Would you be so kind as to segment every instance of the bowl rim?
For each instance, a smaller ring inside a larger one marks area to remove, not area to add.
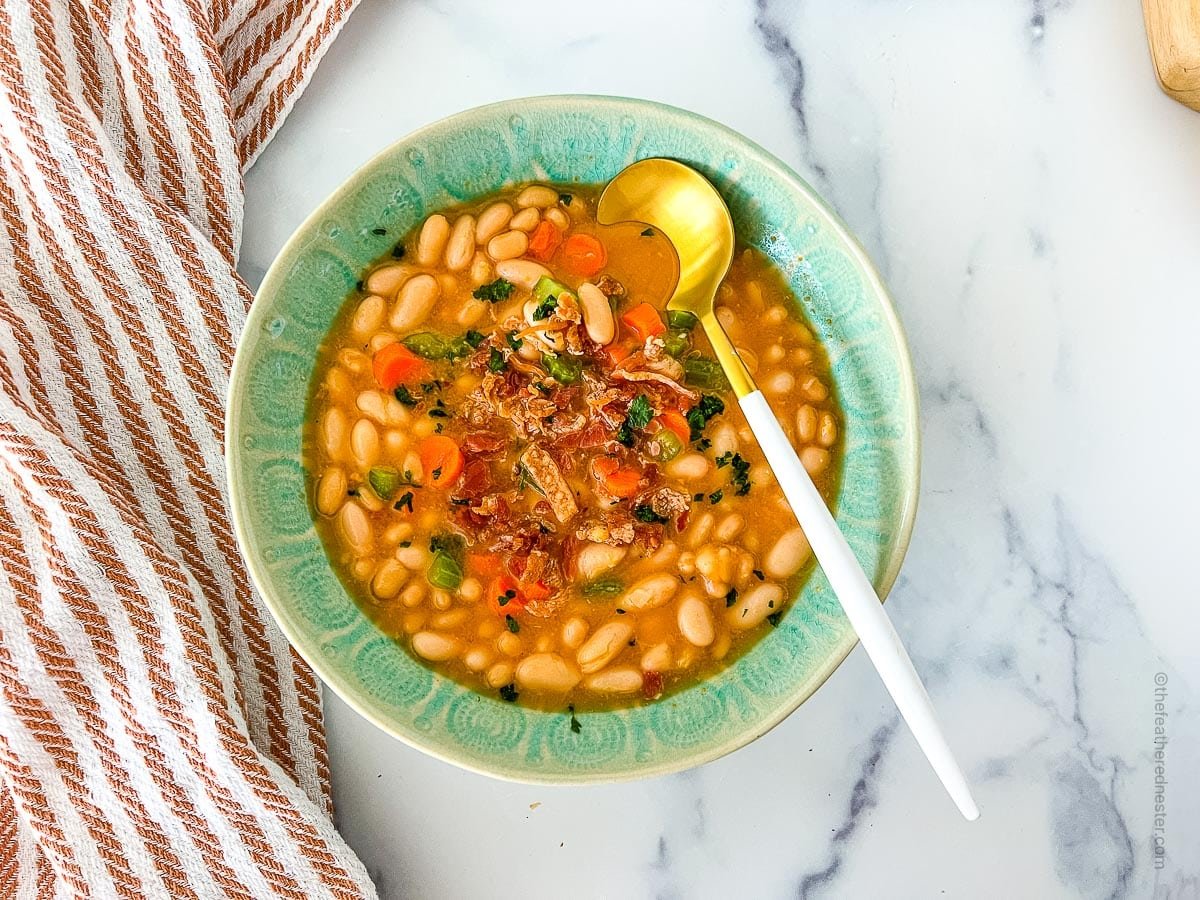
[[[879,272],[858,238],[827,202],[800,175],[773,153],[729,126],[688,109],[644,98],[585,93],[537,95],[511,98],[462,109],[422,125],[391,142],[363,162],[309,213],[281,246],[257,288],[236,345],[225,398],[225,471],[232,525],[240,553],[257,592],[284,636],[326,687],[362,717],[387,734],[426,755],[471,772],[514,783],[560,785],[625,783],[693,769],[721,758],[756,741],[789,717],[821,688],[860,642],[852,627],[822,665],[809,675],[807,688],[786,700],[770,715],[752,729],[733,731],[727,741],[703,751],[684,751],[660,762],[596,776],[589,771],[541,776],[537,769],[507,770],[479,765],[465,756],[426,745],[395,729],[390,722],[361,703],[339,681],[338,670],[309,648],[303,635],[292,626],[279,601],[264,587],[270,583],[256,554],[247,551],[251,544],[238,497],[246,497],[245,486],[234,463],[239,456],[234,436],[240,434],[235,415],[234,395],[245,382],[253,335],[260,333],[268,313],[269,295],[278,293],[276,283],[286,278],[285,261],[292,262],[301,240],[334,205],[371,176],[380,161],[393,155],[399,148],[461,117],[482,113],[519,113],[530,104],[623,105],[652,110],[683,118],[754,155],[773,177],[804,198],[816,215],[841,240],[879,302],[879,310],[896,346],[901,395],[909,400],[911,433],[905,467],[912,475],[900,490],[901,500],[895,544],[889,565],[880,573],[877,587],[881,602],[885,602],[899,574],[911,542],[920,493],[921,463],[920,397],[908,341],[891,296]]]

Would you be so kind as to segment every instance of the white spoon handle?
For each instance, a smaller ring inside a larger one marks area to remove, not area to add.
[[[756,390],[739,400],[743,411],[828,580],[874,666],[931,765],[965,819],[975,820],[979,813],[963,773],[954,758],[937,721],[931,701],[879,599],[857,559],[760,391]]]

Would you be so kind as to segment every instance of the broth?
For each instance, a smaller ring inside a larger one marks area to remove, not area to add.
[[[779,622],[810,568],[810,550],[697,325],[687,315],[663,311],[677,274],[674,252],[662,234],[635,224],[602,227],[594,221],[595,187],[530,185],[432,216],[368,271],[321,346],[305,444],[315,523],[334,566],[366,613],[423,663],[483,693],[543,708],[585,709],[648,702],[705,678]],[[800,315],[782,276],[759,252],[743,248],[718,292],[718,316],[828,503],[837,485],[840,419],[825,354]]]

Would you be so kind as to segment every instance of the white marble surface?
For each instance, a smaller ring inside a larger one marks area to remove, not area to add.
[[[508,3],[367,1],[356,11],[283,129],[249,174],[242,270],[254,284],[290,232],[327,193],[379,148],[425,122],[482,102],[536,93],[587,92],[653,97],[724,121],[786,159],[837,207],[883,269],[908,330],[922,390],[925,447],[921,504],[913,546],[889,609],[918,663],[973,784],[984,815],[975,825],[962,821],[935,782],[860,650],[791,719],[753,746],[689,774],[621,786],[561,790],[499,783],[437,763],[377,732],[331,695],[326,695],[338,822],[388,898],[539,897],[1200,897],[1200,661],[1194,571],[1200,486],[1195,470],[1200,306],[1200,115],[1168,101],[1154,85],[1137,3],[708,2]],[[1152,865],[1154,679],[1167,676],[1165,866]]]

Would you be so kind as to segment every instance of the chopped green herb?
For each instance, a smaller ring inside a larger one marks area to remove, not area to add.
[[[402,494],[393,507],[397,511],[407,507],[409,513],[413,512],[413,501],[414,495],[412,491],[408,491]]]
[[[439,422],[435,424],[434,433],[437,434],[442,434],[444,430],[444,422]]]
[[[614,612],[618,615],[625,615],[627,611],[625,609],[621,608],[617,608]]]
[[[655,233],[653,228],[648,227],[641,232],[641,236],[653,236]]]
[[[558,304],[558,297],[551,295],[542,301],[535,307],[532,317],[535,321],[547,319],[557,308]]]
[[[461,558],[465,548],[465,539],[459,535],[451,532],[441,532],[431,536],[429,543],[430,553],[444,552],[457,559]]]
[[[709,449],[712,445],[712,441],[707,438],[703,438],[696,442],[697,449],[701,451]]]
[[[624,583],[618,579],[609,577],[596,579],[583,585],[580,589],[582,596],[588,597],[620,594],[624,589]]]
[[[397,244],[391,252],[391,256],[396,259],[400,259],[404,257],[406,252],[405,247],[401,244]]]
[[[494,348],[490,352],[487,367],[491,372],[497,373],[503,371],[506,367],[506,360],[502,353],[498,350]]]
[[[717,458],[716,463],[719,468],[728,465],[732,467],[731,483],[737,487],[736,495],[741,496],[747,494],[752,486],[749,476],[750,464],[737,453],[727,453]]]
[[[512,589],[504,591],[504,594],[498,596],[497,599],[498,606],[502,607],[506,606],[509,602],[517,596],[517,592]]]
[[[411,540],[406,540],[400,542],[398,546],[401,548],[409,548],[412,544]]]
[[[544,394],[548,394],[552,393],[554,389],[552,386],[540,381],[534,384],[535,388]]]
[[[372,234],[379,236],[385,235],[387,233],[387,229],[382,227],[376,227],[372,229]]]
[[[492,282],[481,286],[473,291],[472,296],[477,299],[493,303],[497,303],[507,299],[512,293],[515,287],[513,283],[503,278],[498,278]]]
[[[450,414],[445,408],[435,407],[428,410],[427,413],[430,417],[439,418],[449,418]]]
[[[500,688],[499,689],[499,696],[506,702],[512,703],[516,701],[519,695],[515,687],[515,685],[511,683]]]
[[[782,610],[768,615],[766,618],[772,627],[777,627],[783,615]]]
[[[569,725],[571,731],[576,734],[580,733],[582,729],[581,724],[575,714],[575,710],[573,705],[568,705],[568,711],[570,716]]]
[[[406,406],[415,406],[418,400],[412,396],[407,386],[401,385],[394,389],[393,393],[396,399],[402,404]]]
[[[435,380],[430,382],[422,383],[421,387],[424,393],[430,393],[440,389],[443,386],[441,381]]]
[[[505,333],[506,342],[511,349],[515,351],[519,350],[523,344],[523,339],[517,338],[515,330]]]
[[[442,467],[438,467],[432,470],[432,478],[435,482],[441,477],[442,471]]]
[[[652,507],[648,504],[639,504],[633,508],[633,514],[636,519],[642,522],[656,524],[666,523],[669,519],[656,513]]]
[[[733,456],[733,451],[729,451],[715,458],[715,463],[718,468],[722,468],[728,466]]]
[[[470,498],[455,498],[450,498],[450,504],[458,506],[469,506],[471,502]]]
[[[702,492],[693,495],[693,502],[699,503],[703,501],[706,495]]]
[[[468,345],[474,349],[476,349],[482,344],[485,339],[485,335],[480,332],[473,330],[468,330],[465,334],[463,339]]]
[[[751,573],[760,581],[765,581],[765,575],[762,570],[754,569]]]
[[[364,291],[365,284],[363,280],[359,280],[356,284],[356,290],[360,292]]]
[[[674,328],[670,328],[662,337],[664,350],[668,355],[678,358],[684,356],[691,348],[691,340],[689,331]]]
[[[725,408],[723,401],[715,395],[703,395],[698,403],[687,413],[686,418],[690,428],[690,439],[694,441],[702,438],[702,432],[711,418],[724,412]]]
[[[718,489],[709,495],[709,502],[714,505],[720,503],[723,498],[723,489]]]
[[[638,395],[629,405],[624,422],[619,429],[616,436],[617,441],[627,447],[632,447],[634,442],[634,429],[644,428],[653,417],[653,408],[645,395]]]
[[[560,193],[558,198],[560,203],[567,206],[571,205],[573,199],[573,195],[569,193]]]
[[[359,491],[357,487],[351,488],[347,490],[347,495],[351,497],[355,497],[359,496]]]
[[[730,608],[736,604],[738,597],[738,592],[736,588],[731,588],[725,596],[725,600],[726,608]]]
[[[516,634],[520,632],[520,624],[512,615],[506,614],[505,618],[506,626],[509,632]]]

